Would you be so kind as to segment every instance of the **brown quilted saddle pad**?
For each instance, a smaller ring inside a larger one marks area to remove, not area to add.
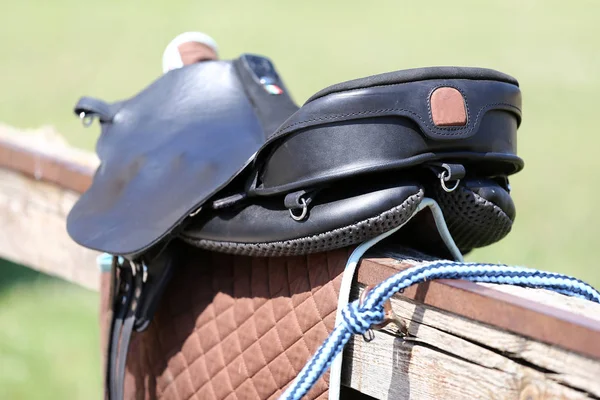
[[[342,274],[351,249],[347,248],[304,256],[263,258],[227,255],[191,248],[186,248],[183,264],[177,267],[153,320],[147,330],[133,335],[128,356],[125,383],[125,399],[276,399],[292,381],[314,352],[333,329]],[[110,316],[108,304],[109,280],[108,274],[103,274],[102,289],[103,348],[106,348],[106,337]],[[309,399],[327,399],[329,377],[328,372],[308,394]]]

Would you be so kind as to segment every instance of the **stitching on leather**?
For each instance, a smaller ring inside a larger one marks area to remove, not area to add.
[[[320,323],[324,322],[322,321],[318,321],[318,322],[309,327],[303,335],[288,347],[288,349],[292,347],[301,340],[302,340],[306,347],[309,354],[310,354],[310,352],[303,339],[304,335]],[[244,380],[241,384],[235,387],[234,386],[234,391],[241,387],[245,381],[249,380],[253,381],[253,379],[251,379],[263,370],[263,369],[267,368],[272,361],[268,363],[267,364],[265,359],[265,361],[266,365],[258,370],[251,378],[251,376],[250,376]],[[273,329],[275,329],[276,325],[275,325],[263,335],[261,335],[257,340],[253,341],[258,344],[259,340]],[[297,321],[297,316],[295,312],[295,306],[294,308],[294,315],[295,315],[298,326],[300,326],[298,319]],[[218,374],[221,370],[220,370],[216,373]],[[300,304],[304,304],[304,301],[301,303]],[[254,385],[255,387],[254,382],[253,382],[253,387]],[[256,386],[255,389],[256,391]],[[258,396],[258,391],[257,394]]]
[[[418,114],[410,110],[402,108],[390,108],[388,109],[382,109],[369,111],[365,111],[343,114],[339,114],[325,117],[321,117],[297,122],[289,125],[277,131],[273,136],[274,137],[283,133],[288,129],[292,127],[310,122],[321,121],[334,121],[341,118],[352,116],[376,114],[386,112],[400,111],[409,113],[419,119],[423,124],[429,128],[436,134],[442,136],[455,136],[461,134],[470,134],[476,125],[474,124],[466,131],[458,133],[445,132],[443,129],[432,126]],[[506,106],[510,108],[513,108],[521,112],[520,108],[508,103],[499,102],[501,103],[492,103],[481,107],[474,120],[477,121],[481,113],[488,110],[493,107],[498,106]]]
[[[181,374],[189,370],[188,367],[177,374],[171,377],[161,389],[161,384],[165,383],[165,372],[170,373],[170,369],[168,365],[168,359],[174,356],[180,355],[185,358],[180,350],[167,357],[168,353],[163,350],[164,346],[160,340],[160,332],[162,331],[156,321],[153,321],[152,335],[149,333],[159,350],[161,361],[165,363],[166,369],[162,372],[157,372],[149,367],[148,372],[153,375],[155,384],[154,389],[156,394],[161,396],[169,391],[174,391],[176,396],[179,397],[179,390],[177,382],[178,379]],[[161,309],[168,314],[169,319],[173,319],[175,315],[180,315],[175,313],[174,313],[170,303],[168,303]],[[194,329],[194,337],[198,338]],[[144,357],[149,357],[149,351]],[[173,331],[166,330],[172,334],[174,334]],[[192,365],[197,359],[198,357],[192,361]],[[200,349],[202,349],[200,341],[199,340]]]
[[[206,308],[210,307],[212,315],[209,324],[211,323],[216,326],[216,319],[217,317],[215,307],[213,301]],[[210,376],[207,360],[207,356],[209,351],[216,346],[212,346],[209,350],[204,352],[204,355],[202,356],[205,367],[205,369]],[[213,383],[213,379],[208,379],[209,386],[212,392],[214,397],[216,398],[216,390]],[[217,289],[215,286],[216,283],[214,278],[214,274],[211,274],[213,279],[211,279],[211,285],[213,293],[217,293]],[[211,264],[214,264],[214,256],[211,256]],[[218,326],[216,329],[220,339],[220,333],[218,330]],[[200,329],[197,330],[199,336]],[[224,360],[223,361],[223,365],[225,365]],[[217,372],[215,376],[219,373]],[[200,388],[202,389],[204,385]],[[222,356],[222,352],[220,355]]]
[[[230,375],[227,371],[227,368],[228,364],[225,359],[224,356],[222,349],[219,353],[222,358],[224,367],[225,374],[229,383],[229,385],[232,389],[233,392],[233,386],[234,386]],[[238,331],[238,327],[236,322],[235,321],[234,310],[233,310],[235,303],[236,302],[232,302],[227,308],[224,312],[225,313],[226,313],[230,310],[232,310],[231,317],[233,320],[234,326],[235,324],[234,332]],[[234,291],[233,285],[232,283],[231,292],[232,294]],[[241,345],[239,342],[239,337],[238,339],[238,345],[240,345],[240,349],[241,349]],[[234,279],[231,279],[230,282],[234,282]],[[216,319],[215,317],[215,321],[216,323]]]
[[[207,361],[207,354],[210,349],[207,351],[204,350],[204,346],[202,346],[202,341],[200,338],[200,333],[201,329],[195,330],[196,334],[201,346],[203,353],[201,356],[203,364],[204,364],[205,370],[210,376]],[[212,393],[214,398],[216,398],[216,392],[212,382],[212,379],[208,379],[205,383],[202,384],[198,391],[201,391],[207,384]],[[213,314],[210,323],[212,323],[216,317],[214,314],[214,308],[211,303],[206,308],[210,307]],[[212,345],[211,349],[214,347]]]
[[[209,307],[212,314],[211,319],[209,323],[210,324],[216,325],[216,313],[214,303],[211,302],[207,307]],[[209,350],[204,352],[203,359],[206,371],[209,375],[209,367],[207,361],[207,356],[209,351],[216,347],[212,345]],[[208,379],[209,386],[215,398],[216,398],[216,390],[213,383],[212,379]],[[211,283],[213,292],[216,292],[214,274]],[[220,338],[220,333],[218,332],[218,328],[216,328],[217,332]],[[215,376],[219,373],[217,372]],[[200,332],[200,330],[197,331]],[[211,262],[212,264],[212,259]]]
[[[170,388],[174,386],[174,390],[178,397],[178,391],[176,385],[177,378],[181,375],[182,371],[172,377],[171,381],[163,388],[163,393],[167,392]],[[166,357],[169,353],[162,351],[165,348],[163,343],[161,343],[160,336],[158,334],[157,340],[159,347],[161,350],[161,354],[164,354]],[[174,314],[173,313],[172,305],[169,303],[167,303],[167,311],[172,320]],[[168,359],[174,356],[170,355],[169,357],[164,360],[167,367],[167,371],[171,372],[170,371],[168,365]]]
[[[307,104],[322,98],[335,94],[352,92],[366,89],[377,88],[381,88],[397,86],[404,85],[412,83],[422,82],[436,80],[465,80],[484,81],[488,81],[507,84],[515,86],[519,88],[518,84],[513,83],[491,78],[483,79],[475,79],[463,77],[457,77],[451,78],[447,77],[445,78],[437,78],[421,79],[413,81],[384,84],[370,86],[358,87],[360,88],[346,89],[347,90],[342,89],[325,94],[315,98],[310,101],[305,104]]]
[[[241,387],[247,380],[249,380],[257,398],[259,397],[258,390],[254,381],[250,375],[248,367],[246,361],[244,357],[244,353],[248,349],[242,349],[241,353],[242,361],[246,370],[248,377],[237,387]],[[253,288],[252,281],[254,268],[250,267],[250,273],[248,274],[249,280],[248,284],[250,289],[250,296],[253,300],[251,304],[252,304],[253,314],[255,314],[256,310],[256,304],[254,300],[255,297],[253,292]],[[255,342],[259,340],[256,324],[252,320],[252,325],[256,338]],[[234,259],[234,266],[237,261],[239,258]],[[234,392],[235,390],[238,388],[234,388]]]
[[[264,350],[261,343],[261,338],[266,336],[271,330],[270,328],[266,333],[259,338],[256,342],[261,351],[265,365],[268,366],[273,360],[267,361]],[[276,315],[275,317],[274,309],[272,305],[272,301],[268,301],[264,304],[271,306],[269,308],[274,321],[273,328],[275,328],[277,324]],[[270,280],[268,277],[270,273],[268,261],[267,262],[267,291],[271,296],[271,291]]]
[[[317,321],[317,323],[310,327],[307,331],[307,332],[314,328],[315,326],[319,324],[319,322],[324,323],[323,319],[322,317],[321,321]],[[321,290],[325,289],[328,285],[326,284],[321,287],[316,291],[318,292]],[[309,286],[312,286],[310,282],[310,278],[309,277],[308,282]],[[305,261],[305,264],[309,262],[307,258]],[[290,286],[290,283],[288,278],[288,286]],[[264,368],[264,367],[260,369],[259,372],[262,371]],[[234,391],[240,386],[238,385],[235,389],[234,387]],[[242,385],[245,381],[249,379],[245,379],[242,383]],[[327,316],[327,317],[332,314],[330,312]],[[268,366],[272,363],[269,363],[265,365]],[[306,272],[310,271],[307,268]],[[276,324],[274,327],[276,328]],[[212,349],[214,346],[210,348]],[[220,371],[217,372],[217,373],[218,374]],[[270,329],[269,331],[266,332],[270,332]],[[225,336],[228,337],[229,335]],[[231,307],[230,305],[229,309]],[[313,300],[314,302],[314,297]],[[330,273],[329,275],[331,275]],[[302,304],[301,302],[300,304]],[[260,310],[260,307],[259,308]],[[295,312],[295,309],[294,310]],[[233,385],[232,386],[233,388]]]
[[[277,322],[279,321],[276,321],[275,325],[275,329],[277,337],[277,338],[281,347],[290,367],[290,369],[294,371],[294,375],[297,375],[299,372],[294,367],[283,345],[279,331],[277,328]],[[291,306],[292,310],[294,309],[291,298],[291,290],[288,290],[289,297],[287,301],[290,306]],[[287,263],[286,261],[285,270],[286,278],[286,282],[290,282],[289,281],[289,274],[287,266]]]
[[[322,321],[324,320],[324,316],[323,318],[321,311],[318,306],[314,298],[314,295],[310,296],[310,298],[311,300],[312,298],[312,303],[317,312],[320,319]],[[319,290],[325,290],[323,289],[327,286],[323,285],[315,294],[319,292],[321,291]]]
[[[273,372],[270,367],[271,363],[276,359],[276,357],[272,360],[266,363],[266,359],[264,355],[264,351],[261,346],[260,341],[257,341],[259,347],[260,347],[262,355],[266,365],[258,371],[256,373],[254,376],[256,376],[266,368],[271,375],[271,380],[272,378],[274,382],[273,373]],[[272,391],[268,393],[267,397],[269,397],[278,390],[274,387]],[[275,385],[272,386],[276,386],[276,382],[275,383]]]
[[[260,339],[268,333],[270,329],[259,337],[256,325],[253,321],[252,323],[253,327],[256,334],[256,339],[252,342],[258,344],[261,351],[260,352],[264,360],[265,366],[260,369],[251,376],[250,375],[246,362],[243,356],[244,353],[249,347],[245,349],[241,349],[241,342],[240,345],[241,352],[240,356],[242,357],[243,364],[246,371],[247,378],[242,381],[237,387],[232,385],[234,393],[240,387],[249,379],[255,391],[257,397],[259,397],[258,390],[254,381],[253,376],[255,376],[266,367],[269,365],[264,355],[264,352],[260,344]],[[256,297],[252,294],[252,272],[255,268],[250,268],[250,272],[249,276],[250,278],[249,285],[251,292],[251,296],[252,298]],[[253,315],[257,310],[255,306],[257,304],[253,301],[252,303],[253,307]],[[259,306],[259,310],[269,302],[267,301]],[[239,334],[237,329],[234,331],[238,337],[239,342]],[[226,369],[227,365],[223,368]],[[226,336],[229,337],[231,334]]]
[[[218,345],[222,345],[222,342],[220,342],[215,345],[211,346],[209,350],[205,351],[202,346],[202,342],[199,337],[200,335],[200,331],[203,330],[202,327],[194,329],[196,338],[200,342],[199,346],[202,352],[199,357],[195,358],[191,364],[197,361],[203,362],[205,366],[206,371],[208,374],[208,367],[206,364],[206,353],[212,349],[213,349]],[[327,282],[321,283],[318,287],[317,291],[313,293],[314,288],[311,283],[309,278],[307,282],[310,288],[310,294],[307,299],[306,299],[299,304],[298,307],[310,298],[311,298],[317,293],[325,289],[328,285],[332,284],[331,280],[331,274],[329,272]],[[210,389],[212,392],[214,398],[216,398],[216,393],[214,388],[210,379],[203,384],[200,389],[195,389],[196,394],[209,383],[211,384]],[[320,324],[324,324],[324,320],[321,319],[306,329],[304,333],[305,334],[309,332],[313,329]],[[235,391],[249,379],[255,387],[253,380],[252,377],[250,377],[248,373],[246,373],[247,379],[242,380],[241,384],[234,388],[233,389],[233,393],[237,393]],[[289,301],[291,302],[291,286],[293,282],[289,282],[289,273],[288,266],[286,260],[286,271],[288,275],[287,283],[290,293],[290,297]],[[216,315],[213,307],[212,307],[212,312],[211,316],[210,321],[206,326],[209,324],[216,324]],[[292,344],[288,349],[298,342],[298,340],[302,340],[308,351],[308,348],[304,340],[304,335],[302,335],[299,339]],[[172,386],[174,382],[181,373],[176,375],[173,379],[167,386],[167,390],[171,385]],[[242,358],[242,365],[248,370],[243,359],[243,351],[237,356]],[[255,376],[262,371],[265,367],[269,367],[272,362],[268,363],[257,372],[253,376]],[[295,319],[298,326],[300,328],[299,322],[296,315],[295,311],[297,307],[292,307],[295,315]],[[274,328],[277,329],[277,323],[282,319],[278,319],[272,328],[268,330],[265,334],[269,332]],[[304,264],[305,267],[308,267],[308,263],[309,261],[307,257],[305,257]],[[180,395],[175,386],[172,388],[176,391],[176,395]],[[255,311],[257,310],[254,301],[252,304]],[[223,369],[223,368],[214,374],[215,376],[219,374]],[[254,342],[254,343],[258,341],[263,335],[259,336]],[[196,360],[200,357],[204,358],[202,361]],[[262,304],[257,308],[259,309],[266,304]],[[175,355],[181,353],[181,350],[178,350]],[[233,307],[231,304],[227,309],[227,310]],[[293,380],[292,376],[287,384]],[[252,285],[249,285],[251,292],[252,290]],[[236,256],[235,261],[240,260]],[[328,317],[333,313],[330,313],[326,316]],[[306,268],[307,273],[310,268]],[[173,310],[169,310],[171,315]],[[258,399],[258,392],[254,392],[256,393]],[[302,279],[302,277],[298,277],[298,279]],[[229,333],[226,337],[230,337]],[[258,390],[254,387],[254,391]],[[213,285],[214,288],[214,281],[212,281]],[[213,304],[209,304],[209,308],[210,306]],[[237,332],[237,329],[233,331]],[[187,369],[183,370],[187,372]],[[213,376],[210,373],[209,376]],[[250,270],[253,271],[252,267]],[[256,331],[256,326],[254,330]],[[247,275],[250,277],[250,274]],[[297,282],[295,279],[294,282]],[[251,284],[251,278],[250,281]],[[314,302],[314,297],[313,300]],[[264,358],[264,353],[263,356]],[[287,353],[286,356],[287,358]],[[289,356],[288,359],[289,361]],[[291,365],[291,360],[290,363]]]
[[[175,389],[177,389],[177,378],[182,375],[187,375],[187,379],[191,388],[194,389],[194,387],[189,369],[191,365],[192,364],[189,364],[187,359],[184,354],[182,350],[177,353],[182,356],[180,357],[182,358],[185,365],[185,369],[181,372],[178,375],[173,381],[175,385]],[[177,397],[180,398],[178,389],[174,391],[177,393]],[[184,400],[189,400],[190,396]],[[186,312],[185,317],[187,317],[188,316]],[[183,348],[183,344],[182,342],[182,346]],[[191,391],[194,392],[194,390]]]
[[[307,282],[310,289],[310,295],[296,307],[294,309],[294,314],[296,315],[297,321],[300,327],[301,327],[299,320],[297,316],[296,309],[306,302],[314,295],[312,292],[312,287],[310,279],[309,268],[308,269],[309,263],[309,259],[306,253],[303,257],[304,261],[304,265],[308,267],[305,268],[306,278]],[[304,339],[306,332],[304,332],[300,339],[299,338],[295,343],[302,339],[302,343],[308,354],[311,353]],[[306,330],[308,333],[316,324]]]
[[[241,365],[243,366],[246,378],[242,380],[238,386],[234,386],[232,382],[233,393],[236,399],[238,398],[237,393],[237,389],[245,382],[250,378],[250,376],[246,362],[243,356],[245,349],[242,348],[241,340],[237,323],[236,322],[236,327],[235,332],[240,350],[240,354],[238,356],[241,360]],[[235,264],[239,258],[234,258],[234,269],[234,276],[233,281],[235,282],[237,279],[235,274],[238,269]],[[235,283],[232,288],[232,292],[236,298],[238,298],[235,289]],[[248,286],[252,291],[251,278],[248,283]],[[247,274],[250,278],[252,273],[252,267],[250,270],[250,274]],[[258,397],[258,394],[255,387],[254,388],[255,392]],[[254,302],[251,303],[254,309]]]
[[[253,388],[257,398],[259,397],[259,393],[255,381],[250,374],[244,355],[245,351],[246,352],[251,345],[247,348],[242,350],[242,354],[241,354],[245,369],[246,369],[248,378],[241,383],[240,386],[247,380],[249,380]],[[256,313],[257,309],[256,310],[255,296],[253,292],[253,288],[252,281],[254,268],[250,264],[249,284],[252,301],[253,315]],[[252,325],[256,338],[254,342],[259,343],[260,338],[257,331],[256,323],[252,319]],[[263,360],[266,365],[266,359],[265,359],[261,348],[261,355],[263,356]],[[261,305],[258,309],[259,309],[263,306]],[[234,388],[234,392],[235,390],[238,388]],[[257,374],[255,372],[254,376]]]
[[[321,323],[325,323],[322,318],[320,321],[318,321],[303,332],[303,335],[288,347],[288,349],[292,347],[301,340],[304,345],[308,354],[312,354],[311,353],[306,344],[304,337],[307,333]],[[312,297],[312,293],[308,298],[303,301],[296,307],[292,307],[294,314],[296,322],[302,331],[299,321],[297,317],[296,310],[298,308]],[[281,320],[277,320],[273,327],[266,332],[262,335],[258,337],[254,342],[260,344],[259,342],[262,337],[269,333],[272,329],[276,329],[276,323]],[[232,390],[236,391],[246,380],[251,380],[258,397],[258,392],[253,379],[250,376],[239,385]],[[258,370],[253,376],[253,377],[259,374],[263,369],[268,368],[273,360],[267,364],[265,358],[265,366]],[[326,285],[324,285],[316,291],[321,291],[324,286]],[[306,260],[304,265],[308,265],[306,262],[309,260]],[[214,375],[216,375],[222,370],[220,370]],[[289,286],[292,283],[288,282],[288,283]],[[262,347],[261,350],[261,354],[264,356],[262,353]],[[308,281],[310,287],[310,281]],[[259,309],[263,306],[261,305]],[[293,281],[296,282],[297,280]],[[305,269],[308,270],[308,268]]]
[[[191,375],[189,370],[190,364],[188,364],[187,360],[184,354],[180,351],[179,353],[184,362],[185,366],[185,369],[177,376],[186,375],[191,388],[193,389],[194,387],[193,383],[191,379]],[[186,400],[187,400],[192,397],[191,396],[185,399]],[[176,378],[175,383],[178,382]]]
[[[203,347],[201,346],[203,350],[202,358],[207,372],[208,374],[208,366],[206,362],[206,354],[214,348],[216,352],[218,346],[222,345],[223,341],[228,338],[235,333],[237,334],[237,328],[232,331],[223,338],[219,337],[219,341],[217,342],[207,350],[205,352]],[[248,349],[241,349],[241,342],[240,345],[241,352],[239,357],[242,357],[242,361],[248,378],[244,379],[241,384],[236,387],[232,384],[231,385],[234,391],[239,387],[247,380],[249,379],[253,381],[249,375],[248,370],[243,354]],[[203,383],[197,391],[198,392],[202,390],[206,386],[209,384],[212,391],[216,399],[216,393],[211,379],[207,380],[209,381]],[[223,360],[224,367],[217,370],[212,376],[216,376],[222,371],[226,370],[227,366]],[[250,280],[249,285],[251,292],[251,297],[255,297],[252,293],[252,289],[251,280],[253,268],[250,268],[250,272],[249,276]],[[213,309],[213,315],[210,320],[209,324],[216,324],[216,316]],[[253,323],[254,332],[256,332],[257,339],[255,340],[256,344],[262,336],[258,336],[257,330],[255,324]],[[202,327],[195,330],[198,337],[202,328]],[[252,313],[256,313],[255,303],[251,302],[254,309]],[[233,307],[235,303],[233,303],[225,310],[228,310]],[[255,390],[258,396],[258,391],[254,383],[252,382]],[[265,358],[264,360],[264,353],[263,355],[263,359],[266,365],[267,363]],[[236,261],[238,258],[234,259],[234,266]],[[201,344],[203,342],[198,338]],[[208,305],[212,307],[212,303]],[[239,333],[238,335],[238,342],[239,340]],[[259,309],[263,306],[261,305]],[[214,279],[213,282],[214,285]]]
[[[209,352],[213,349],[221,344],[221,342],[227,339],[232,335],[233,335],[235,331],[232,331],[219,341],[205,351],[203,350],[205,354]],[[268,301],[266,301],[257,308],[254,308],[253,315],[262,308],[267,306]],[[259,340],[265,335],[270,332],[273,327],[264,333],[263,335],[259,336],[255,326],[254,326],[257,334],[257,338],[255,341]],[[307,301],[309,300],[312,294],[308,297],[300,303],[299,303],[297,307],[293,307],[294,310],[299,307]],[[202,327],[196,330],[199,332],[202,330]],[[210,320],[216,319],[216,315]],[[281,320],[275,320],[275,323],[279,322]],[[215,315],[214,310],[213,311],[213,315]],[[253,294],[250,296],[255,297]],[[314,325],[309,328],[310,330]],[[247,350],[246,348],[241,351]],[[294,283],[298,280],[296,280],[292,283]],[[253,301],[253,307],[255,304]],[[212,307],[212,304],[208,305]],[[249,269],[252,271],[252,268]],[[221,371],[219,370],[217,373]],[[310,287],[310,280],[309,285]]]
[[[301,302],[297,307],[292,307],[294,313],[295,319],[303,334],[295,341],[288,348],[288,349],[292,347],[297,343],[301,341],[304,345],[306,349],[308,354],[312,354],[310,350],[306,344],[305,339],[305,335],[313,329],[319,324],[324,323],[323,319],[318,321],[309,327],[305,330],[302,329],[297,316],[296,309],[313,297],[312,293],[309,297]],[[273,327],[268,330],[262,335],[257,337],[257,339],[253,342],[259,343],[260,339],[270,332],[272,329],[276,329],[276,323],[281,320],[277,320]],[[265,359],[266,365],[257,371],[253,376],[255,376],[263,370],[269,366],[270,362],[268,364]],[[316,291],[318,292],[327,285],[323,285]],[[309,260],[305,260],[305,265],[308,265],[307,262]],[[215,375],[219,373],[222,370],[219,370]],[[252,377],[249,377],[250,380],[253,381]],[[238,387],[234,388],[234,392],[240,385]],[[259,309],[263,306],[264,305],[260,305]],[[309,285],[310,287],[310,281],[308,281]],[[312,292],[312,286],[310,291]],[[308,268],[305,269],[308,270]]]
[[[192,365],[196,363],[196,362],[200,362],[204,363],[205,367],[205,371],[206,369],[206,362],[203,360],[198,360],[201,358],[205,359],[205,355],[203,351],[202,354],[201,354],[194,359],[190,365]],[[202,350],[202,344],[198,334],[194,335],[198,347]],[[196,393],[200,391],[202,387],[202,385],[201,384],[199,388],[194,386],[194,390]],[[195,331],[197,331],[196,328]]]
[[[304,336],[317,326],[324,323],[323,320],[320,320],[307,329],[303,334],[300,339],[299,339],[293,343],[291,347],[299,341],[302,340],[306,346],[306,344],[304,340]],[[269,363],[263,367],[252,376],[254,376],[258,375],[261,371],[268,367],[270,363]],[[309,355],[313,353],[309,351],[308,351]]]

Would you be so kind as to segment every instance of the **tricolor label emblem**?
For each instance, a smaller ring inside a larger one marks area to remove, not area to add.
[[[264,85],[265,90],[270,94],[275,95],[279,95],[283,93],[283,90],[278,86],[274,84],[268,84]]]

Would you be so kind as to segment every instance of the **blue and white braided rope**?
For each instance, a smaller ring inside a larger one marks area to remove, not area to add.
[[[465,263],[441,260],[430,262],[425,262],[398,273],[379,284],[368,293],[362,305],[357,299],[342,310],[342,320],[336,327],[280,398],[287,400],[300,400],[327,370],[336,356],[340,353],[353,334],[364,334],[372,325],[380,323],[384,320],[384,303],[396,293],[413,285],[436,279],[459,279],[483,283],[505,284],[531,288],[542,288],[570,296],[577,297],[600,303],[600,293],[588,284],[579,280],[565,275],[537,270],[529,268],[477,263]]]

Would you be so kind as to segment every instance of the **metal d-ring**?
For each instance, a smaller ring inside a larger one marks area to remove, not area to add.
[[[302,211],[300,215],[298,216],[295,215],[292,209],[289,209],[290,217],[296,221],[301,221],[305,219],[307,215],[308,211],[308,206],[306,200],[307,199],[302,198],[298,199],[300,200],[302,207]]]
[[[453,187],[449,188],[446,186],[446,182],[448,182],[450,177],[450,172],[449,174],[448,170],[444,170],[440,175],[440,183],[444,191],[449,193],[454,191],[455,190],[456,190],[459,185],[460,181],[460,179],[455,180],[455,183]]]
[[[92,114],[86,114],[83,110],[79,115],[80,118],[84,127],[88,127],[91,126],[94,120],[94,115]]]

